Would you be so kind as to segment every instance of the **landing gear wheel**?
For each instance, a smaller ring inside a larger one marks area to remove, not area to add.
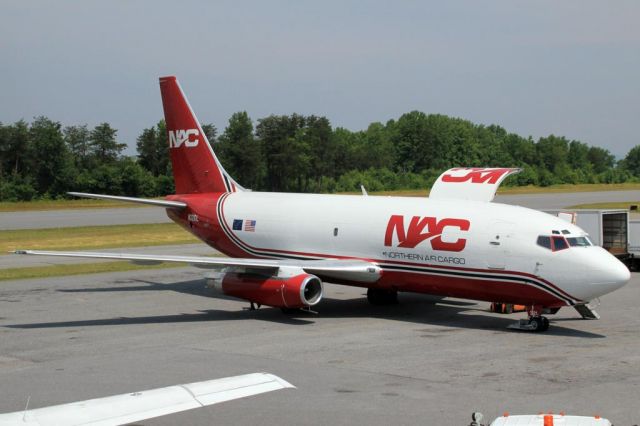
[[[529,327],[530,325],[532,331],[536,331],[537,332],[541,330],[542,326],[542,321],[538,318],[540,317],[533,317],[529,319]]]
[[[543,322],[543,326],[541,331],[547,331],[549,328],[550,324],[548,318],[547,318],[543,316],[542,318]]]
[[[375,305],[389,305],[398,303],[398,298],[396,290],[389,289],[385,289],[369,288],[367,292],[367,298],[370,304]]]
[[[549,326],[549,320],[545,317],[541,316],[537,316],[535,317],[531,317],[529,320],[529,327],[530,325],[532,331],[539,332],[545,331],[548,330]]]

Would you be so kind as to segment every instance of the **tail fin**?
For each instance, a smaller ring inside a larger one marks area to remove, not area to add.
[[[221,165],[214,153],[211,146],[183,92],[175,76],[168,76],[159,78],[164,112],[169,141],[169,148],[172,164],[176,190],[176,194],[182,194],[216,192],[233,192],[244,190],[228,174]]]

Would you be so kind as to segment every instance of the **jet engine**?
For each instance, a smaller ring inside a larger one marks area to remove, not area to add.
[[[231,272],[226,272],[206,278],[208,286],[226,295],[244,299],[257,304],[282,308],[295,309],[313,306],[321,301],[323,294],[322,282],[318,277],[303,272],[289,277],[266,276],[253,273]]]

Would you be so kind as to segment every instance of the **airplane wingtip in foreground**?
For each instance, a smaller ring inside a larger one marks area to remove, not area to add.
[[[37,426],[60,425],[94,425],[109,426],[122,425],[233,400],[272,391],[296,387],[279,377],[268,373],[254,373],[206,381],[172,386],[82,401],[35,409],[27,409],[17,412],[0,414],[0,425],[28,425]]]
[[[528,306],[527,319],[517,322],[514,328],[544,332],[550,324],[544,314],[554,313],[564,305],[588,310],[588,301],[620,288],[630,280],[630,272],[620,261],[600,247],[594,246],[582,229],[551,215],[522,207],[492,203],[499,185],[509,176],[521,170],[514,168],[454,168],[443,172],[433,185],[429,198],[388,197],[248,192],[226,172],[218,160],[176,78],[170,75],[159,79],[167,130],[169,147],[177,193],[162,201],[92,194],[72,193],[78,196],[135,202],[165,207],[170,218],[203,241],[230,257],[222,258],[22,250],[20,254],[49,255],[124,259],[136,262],[170,261],[189,263],[199,267],[223,269],[207,278],[209,285],[225,294],[247,300],[254,304],[278,307],[284,310],[308,309],[322,301],[324,281],[367,288],[367,298],[373,304],[395,303],[398,292],[414,292]]]

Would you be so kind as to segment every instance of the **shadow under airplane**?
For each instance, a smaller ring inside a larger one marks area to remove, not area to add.
[[[126,325],[220,321],[259,320],[297,326],[302,326],[315,323],[317,318],[373,318],[453,328],[493,330],[497,332],[516,333],[521,332],[505,328],[516,319],[512,316],[486,315],[486,309],[475,302],[410,293],[400,293],[400,303],[387,306],[374,306],[368,303],[364,291],[362,298],[343,299],[325,298],[318,307],[318,317],[313,313],[302,311],[285,314],[278,308],[264,307],[256,310],[242,309],[233,311],[211,309],[188,313],[134,317],[123,317],[55,322],[47,322],[3,325],[8,328],[32,329],[68,327]],[[194,295],[237,301],[238,299],[218,294],[205,287],[202,279],[165,284],[159,282],[140,280],[128,280],[122,284],[141,284],[145,285],[125,285],[106,287],[62,289],[56,291],[66,293],[161,291],[173,291]],[[558,326],[555,319],[551,321],[557,324],[543,335],[548,336],[588,338],[606,338],[602,335]],[[570,320],[563,317],[562,322]]]

